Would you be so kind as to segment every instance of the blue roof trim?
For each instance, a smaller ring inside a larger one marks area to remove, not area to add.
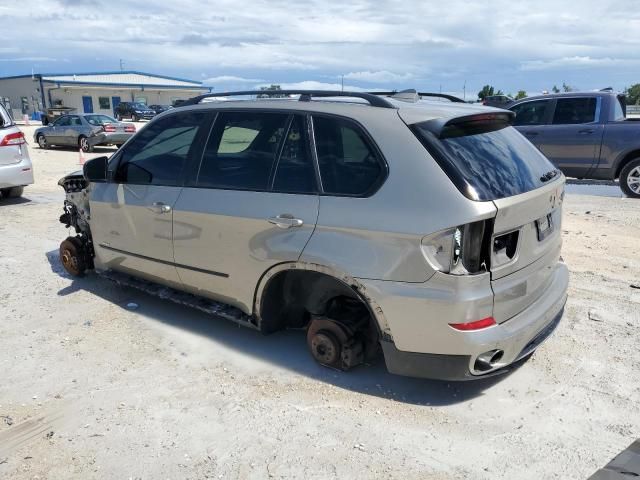
[[[115,87],[124,87],[136,89],[143,88],[147,90],[162,89],[177,89],[200,90],[209,90],[209,87],[205,87],[201,85],[193,85],[189,86],[173,85],[143,84],[117,83],[99,82],[88,82],[44,79],[43,82],[49,84],[55,84],[59,86],[70,85],[98,86]]]
[[[132,70],[126,70],[124,71],[118,70],[116,71],[86,72],[78,73],[80,72],[70,73],[44,73],[20,75],[5,77],[0,77],[0,80],[5,79],[34,77],[35,78],[40,76],[44,77],[51,76],[71,76],[75,75],[79,76],[86,75],[100,75],[123,74],[133,74],[144,75],[152,77],[185,82],[191,83],[195,86],[202,86],[202,82],[193,80],[150,73]],[[121,86],[125,84],[117,84]],[[93,83],[91,82],[83,82],[86,83]]]

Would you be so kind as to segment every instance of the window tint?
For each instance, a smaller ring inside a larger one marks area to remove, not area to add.
[[[70,117],[70,125],[75,126],[81,126],[82,124],[80,117],[76,116],[72,116],[74,117]]]
[[[313,117],[314,132],[323,189],[325,193],[344,195],[359,195],[364,194],[371,190],[383,175],[384,171],[382,162],[370,145],[363,132],[353,123],[340,119],[321,117]]]
[[[553,124],[577,124],[590,123],[595,121],[595,117],[597,100],[595,97],[586,97],[582,98],[558,98],[553,118]]]
[[[139,132],[122,150],[121,158],[115,178],[118,183],[164,185],[177,185],[192,148],[192,144],[201,125],[206,120],[206,114],[189,112],[169,116],[151,123]]]
[[[510,109],[517,115],[513,124],[517,126],[534,125],[539,125],[543,123],[545,119],[545,113],[549,100],[539,100],[537,101],[529,101],[515,106]]]
[[[482,133],[439,139],[424,124],[415,124],[412,129],[448,176],[463,194],[473,200],[486,201],[499,199],[527,192],[543,185],[543,175],[555,169],[548,159],[514,128],[508,127]]]
[[[296,115],[293,119],[284,142],[283,150],[278,161],[274,181],[273,190],[286,193],[314,193],[317,191],[316,184],[316,176],[313,162],[309,148],[309,144],[305,126],[304,117]]]
[[[197,186],[217,188],[258,190],[268,190],[273,167],[287,126],[289,116],[287,114],[259,112],[223,112],[218,115],[206,146],[197,180]]]
[[[70,117],[68,116],[63,116],[54,122],[54,126],[66,126],[70,125]]]

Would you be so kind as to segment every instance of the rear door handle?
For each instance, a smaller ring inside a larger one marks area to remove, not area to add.
[[[266,220],[270,223],[278,227],[279,228],[286,229],[294,227],[299,227],[303,225],[303,220],[295,218],[290,214],[281,214],[274,217],[270,217]]]
[[[172,210],[171,206],[166,204],[162,202],[154,202],[152,205],[152,210],[157,213],[162,214],[171,212]]]
[[[578,131],[579,134],[591,134],[595,131],[592,129],[586,129]]]

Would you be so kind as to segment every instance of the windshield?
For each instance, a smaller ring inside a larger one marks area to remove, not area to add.
[[[139,103],[134,103],[132,104],[133,108],[144,110],[147,110],[148,108],[145,104]]]
[[[416,124],[411,128],[441,167],[464,195],[473,200],[484,201],[494,200],[524,193],[535,189],[541,186],[552,177],[543,179],[542,177],[555,169],[548,159],[514,128],[509,126],[501,129],[473,134],[453,136],[446,138],[439,138],[423,124]]]
[[[85,118],[89,124],[99,126],[107,124],[120,123],[113,118],[106,115],[86,115]]]

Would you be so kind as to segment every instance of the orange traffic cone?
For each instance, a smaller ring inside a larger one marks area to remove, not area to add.
[[[82,148],[80,148],[79,151],[79,165],[84,165],[85,161],[86,161],[84,155]]]

